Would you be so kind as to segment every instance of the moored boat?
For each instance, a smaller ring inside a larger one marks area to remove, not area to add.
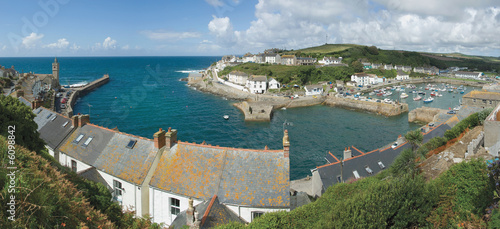
[[[414,101],[418,101],[422,99],[422,97],[418,95],[418,96],[413,98]]]
[[[431,97],[428,98],[423,100],[424,103],[429,103],[433,102],[434,99]]]

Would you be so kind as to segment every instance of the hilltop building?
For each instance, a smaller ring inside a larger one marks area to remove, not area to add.
[[[484,108],[491,107],[495,107],[499,105],[500,103],[500,93],[496,92],[480,91],[471,91],[463,96],[462,99],[462,104],[468,106],[472,106]]]
[[[186,218],[196,222],[192,217],[193,206],[203,214],[203,218],[195,217],[203,227],[229,221],[250,222],[264,213],[290,209],[289,176],[289,143],[288,132],[284,131],[283,150],[262,150],[231,148],[177,141],[177,131],[170,128],[166,131],[161,129],[153,135],[153,140],[128,134],[91,124],[89,115],[75,115],[70,118],[41,107],[34,110],[40,136],[46,143],[50,154],[63,165],[85,178],[104,184],[112,194],[113,200],[117,202],[125,209],[133,209],[137,216],[150,215],[154,222],[170,225],[179,225],[174,220],[187,223]]]

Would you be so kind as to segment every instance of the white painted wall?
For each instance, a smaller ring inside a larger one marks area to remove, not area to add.
[[[77,173],[87,169],[91,168],[91,166],[72,157],[67,155],[67,154],[60,152],[59,155],[59,163],[62,165],[71,169],[71,160],[75,160],[77,163]],[[112,185],[111,186],[112,188]]]
[[[149,188],[150,194],[150,212],[153,222],[158,223],[165,223],[168,227],[175,219],[176,215],[171,215],[170,208],[170,198],[175,198],[180,200],[180,212],[185,211],[188,207],[189,201],[189,197],[183,196],[178,195],[170,193],[151,187]],[[203,201],[201,201],[193,198],[193,205],[195,206]]]
[[[267,212],[288,211],[290,210],[286,208],[257,208],[245,206],[241,206],[239,207],[236,205],[232,205],[226,204],[226,206],[236,214],[245,220],[245,221],[250,222],[252,221],[252,213],[253,211],[269,213]]]
[[[119,178],[113,176],[107,173],[98,170],[99,174],[103,177],[107,184],[112,188],[113,188],[113,180],[117,180],[117,181],[121,182],[123,190],[122,195],[122,209],[126,210],[127,209],[135,210],[136,212],[136,216],[142,216],[141,201],[141,192],[140,187]]]

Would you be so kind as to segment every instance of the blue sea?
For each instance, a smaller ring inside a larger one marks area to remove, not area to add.
[[[407,113],[394,117],[379,116],[374,114],[319,105],[311,107],[296,108],[276,111],[271,122],[245,122],[242,113],[231,104],[238,101],[225,100],[220,97],[198,91],[186,86],[180,79],[187,77],[189,72],[205,69],[221,57],[59,57],[60,69],[60,81],[62,85],[90,82],[106,74],[110,74],[110,82],[78,100],[75,106],[75,113],[90,114],[92,123],[110,128],[117,128],[123,132],[150,138],[158,129],[171,127],[178,130],[178,140],[200,143],[205,141],[209,144],[231,147],[263,149],[266,145],[271,149],[282,149],[283,128],[288,129],[291,143],[290,158],[290,179],[298,179],[311,174],[310,170],[318,166],[326,163],[325,156],[329,151],[340,158],[344,148],[352,145],[365,152],[384,146],[396,140],[399,135],[419,127],[415,124],[407,123]],[[0,58],[0,65],[9,66],[14,65],[16,70],[26,72],[51,73],[51,64],[55,58]],[[453,107],[459,104],[460,94],[441,92],[444,96],[425,106],[445,108]],[[423,105],[422,101],[415,103],[410,95],[406,100],[412,109]],[[230,115],[229,120],[222,119],[224,115]],[[390,96],[395,99],[399,93]],[[469,92],[473,87],[466,87]],[[291,125],[284,125],[285,121]]]

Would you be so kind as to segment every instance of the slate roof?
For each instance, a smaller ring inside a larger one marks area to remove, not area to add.
[[[223,225],[232,222],[236,222],[247,223],[242,219],[240,218],[234,213],[224,205],[220,203],[217,196],[213,196],[210,201],[205,201],[195,206],[195,209],[198,213],[201,220],[200,228],[211,228]],[[170,226],[170,228],[183,228],[186,224],[186,210],[181,212],[180,212]]]
[[[34,110],[33,111],[35,115],[36,115],[34,119],[35,123],[38,125],[37,130],[38,131],[48,122],[49,122],[51,117],[56,113],[42,107],[40,107]],[[50,114],[50,118],[49,116]]]
[[[389,147],[382,149],[378,149],[365,153],[352,146],[352,157],[345,160],[342,167],[340,160],[330,153],[326,158],[331,163],[329,164],[317,167],[318,172],[322,181],[324,191],[333,184],[339,183],[338,178],[342,174],[344,182],[355,178],[353,171],[357,171],[360,177],[366,177],[374,175],[383,170],[389,168],[389,167],[397,156],[405,149],[412,147],[406,142],[393,149],[394,148]],[[442,136],[446,130],[451,129],[452,128],[448,125],[444,123],[435,127],[428,132],[424,134],[423,143],[427,142],[432,138],[438,136]],[[379,162],[383,163],[384,169],[378,163]],[[367,167],[371,170],[371,173],[368,172]]]
[[[500,100],[500,93],[495,92],[479,91],[472,91],[463,96],[463,98],[481,99],[494,100]]]
[[[53,114],[47,123],[39,130],[40,136],[46,143],[50,148],[55,149],[60,146],[66,137],[72,133],[74,129],[70,119],[66,117],[59,114],[53,113]],[[52,120],[53,116],[57,116],[56,118]]]
[[[118,132],[113,135],[100,155],[93,165],[98,169],[102,171],[127,181],[137,184],[142,184],[157,154],[158,150],[154,147],[154,143],[152,140]],[[131,140],[136,142],[133,148],[127,148],[127,146]]]
[[[242,76],[248,76],[248,74],[240,71],[234,70],[235,71],[231,71],[229,74],[233,75]]]
[[[186,196],[190,196],[197,199],[207,200],[216,194],[222,203],[258,207],[289,207],[290,203],[289,196],[289,158],[284,156],[284,150],[255,150],[228,148],[180,142],[180,141],[167,152],[163,153],[157,168],[151,180],[150,185],[163,190]]]
[[[311,91],[316,88],[324,89],[323,88],[323,86],[318,84],[314,85],[306,85],[305,88],[307,91]]]
[[[31,108],[31,102],[30,102],[26,99],[24,97],[20,96],[21,97],[18,97],[19,102],[20,101],[24,104]]]
[[[94,182],[103,184],[104,185],[105,185],[108,190],[112,191],[113,189],[109,186],[105,180],[100,174],[95,167],[90,167],[90,168],[85,170],[78,173],[78,175],[88,180],[94,181]]]
[[[60,148],[60,151],[76,159],[89,165],[95,166],[96,161],[106,147],[108,143],[115,134],[115,132],[90,124],[88,124],[76,129],[68,138],[65,142]],[[88,137],[93,137],[92,141],[86,147],[82,145],[90,138]],[[73,142],[82,134],[84,135],[82,139],[77,143]]]
[[[267,81],[267,77],[262,75],[253,75],[247,80],[252,81],[263,81],[263,82]]]

